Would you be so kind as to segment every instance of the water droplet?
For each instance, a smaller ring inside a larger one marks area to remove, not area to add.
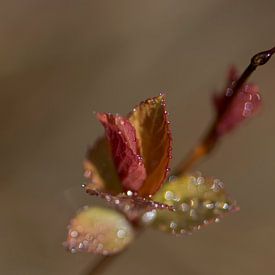
[[[85,170],[84,173],[84,177],[86,178],[90,178],[92,174],[92,171],[90,170]]]
[[[84,240],[83,243],[83,244],[85,248],[88,247],[89,241],[88,240]],[[92,240],[92,239],[91,238],[91,240]]]
[[[126,236],[126,231],[123,229],[119,229],[117,232],[117,237],[121,239],[121,238],[125,238]]]
[[[214,192],[218,192],[221,188],[222,190],[224,186],[223,181],[222,183],[219,179],[215,179],[213,182],[213,184],[210,189],[214,191]]]
[[[76,253],[77,252],[76,248],[71,248],[70,252],[71,250],[71,253]]]
[[[213,203],[209,201],[205,201],[203,204],[205,208],[206,207],[208,209],[213,209],[214,207],[214,203]]]
[[[252,102],[246,102],[244,106],[243,115],[245,117],[249,116],[253,113],[252,112],[254,106]]]
[[[107,195],[106,194],[105,198],[109,203],[111,200],[111,196]]]
[[[78,236],[78,232],[76,230],[72,230],[74,231],[71,231],[70,236],[73,238],[77,238]]]
[[[173,200],[177,202],[181,201],[180,200],[180,197],[175,195],[174,196]]]
[[[142,220],[144,223],[148,223],[152,221],[153,221],[156,216],[156,211],[154,210],[147,212],[142,216]]]
[[[198,208],[199,203],[197,199],[193,198],[195,199],[191,199],[190,202],[190,206],[193,208]]]
[[[129,190],[127,192],[127,196],[132,196],[133,194],[133,192]]]
[[[177,223],[173,221],[171,221],[170,224],[170,228],[172,229],[176,229],[177,227]]]
[[[201,176],[197,178],[197,184],[199,185],[204,184],[205,180],[204,177]]]
[[[178,178],[176,176],[172,175],[170,177],[169,175],[168,181],[171,182],[176,180]]]
[[[81,187],[84,188],[86,187],[86,184],[82,184]]]
[[[181,234],[186,234],[186,230],[182,229],[180,231]]]
[[[227,88],[226,91],[226,96],[228,97],[232,96],[233,92],[233,89],[231,88]]]
[[[229,208],[229,204],[228,203],[224,203],[222,207],[224,210],[228,210]]]
[[[132,108],[134,109],[131,111],[136,112],[136,108]]]
[[[166,191],[164,196],[166,200],[172,200],[174,197],[174,193],[170,191]]]
[[[143,160],[142,156],[138,155],[137,156],[138,161],[139,160]]]
[[[97,246],[96,250],[99,252],[103,249],[103,244],[101,243],[100,242]]]

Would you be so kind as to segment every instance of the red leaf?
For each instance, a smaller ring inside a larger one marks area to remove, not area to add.
[[[239,123],[248,118],[256,114],[261,106],[261,99],[258,86],[251,84],[246,84],[239,90],[237,95],[233,99],[231,103],[230,100],[233,92],[231,88],[232,82],[238,80],[238,75],[235,68],[233,67],[229,70],[228,79],[228,85],[224,92],[220,94],[216,94],[213,96],[213,100],[219,119],[216,129],[217,135],[220,136],[233,130]]]
[[[104,113],[99,113],[96,115],[105,128],[105,133],[111,147],[112,154],[113,160],[117,170],[118,175],[122,183],[124,189],[127,190],[138,191],[142,185],[146,177],[146,173],[144,165],[140,156],[139,151],[138,145],[136,141],[136,135],[135,130],[129,121],[121,116]]]

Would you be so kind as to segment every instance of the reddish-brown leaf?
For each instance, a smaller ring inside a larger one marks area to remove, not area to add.
[[[230,87],[232,86],[232,82],[238,80],[238,75],[236,70],[233,66],[229,71],[228,78],[228,85],[225,91],[214,95],[213,100],[219,119],[216,129],[217,135],[220,136],[231,131],[244,120],[256,114],[261,106],[261,99],[258,86],[251,84],[247,84],[242,87],[238,92],[238,94],[234,97],[232,101],[230,100],[232,95],[233,95],[233,91]]]
[[[126,190],[138,191],[142,185],[146,177],[146,173],[144,165],[142,160],[140,154],[137,142],[135,130],[131,124],[127,119],[122,117],[118,115],[114,115],[105,113],[98,113],[97,116],[100,121],[104,126],[107,139],[110,145],[113,159],[117,172],[122,184],[123,188]]]
[[[134,108],[132,112],[129,116],[129,120],[136,130],[137,139],[145,165],[147,176],[146,180],[138,191],[139,195],[144,196],[152,195],[159,189],[166,178],[169,170],[168,167],[171,156],[171,138],[169,128],[169,123],[167,117],[167,112],[165,108],[165,99],[163,95],[147,100]]]

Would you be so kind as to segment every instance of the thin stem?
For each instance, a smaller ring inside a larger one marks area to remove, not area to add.
[[[244,71],[236,82],[231,87],[232,91],[232,95],[227,98],[227,102],[225,107],[218,115],[213,122],[209,129],[203,137],[198,145],[193,148],[185,160],[183,160],[173,174],[177,175],[185,173],[192,167],[200,160],[205,156],[211,153],[218,143],[219,137],[216,130],[220,119],[226,112],[231,105],[235,97],[237,96],[240,89],[247,80],[256,69],[259,66],[266,64],[275,52],[275,46],[272,49],[258,53],[252,57],[250,63]]]
[[[93,264],[92,267],[89,268],[87,272],[84,273],[84,275],[101,275],[117,258],[127,251],[128,250],[125,250],[123,251],[113,255],[107,256],[101,256],[101,257],[96,264]],[[144,229],[145,228],[132,222],[133,228],[135,228],[135,240],[137,240],[143,232]]]

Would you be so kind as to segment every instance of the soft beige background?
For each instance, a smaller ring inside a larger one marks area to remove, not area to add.
[[[93,255],[71,255],[64,250],[61,244],[64,239],[67,222],[77,209],[85,204],[96,202],[81,191],[82,177],[82,160],[87,146],[103,132],[92,111],[107,111],[125,113],[139,101],[163,91],[167,93],[174,140],[174,163],[180,160],[202,133],[212,116],[210,97],[213,90],[222,86],[227,68],[233,62],[242,70],[254,53],[274,46],[275,0],[249,1],[203,0],[197,1],[178,0],[138,1],[91,1],[1,0],[0,5],[0,123],[1,130],[0,159],[0,274],[11,275],[83,274],[95,259]],[[243,211],[188,238],[177,238],[149,230],[123,255],[111,267],[105,274],[160,274],[210,275],[274,274],[275,236],[274,194],[275,134],[275,57],[272,62],[257,71],[252,79],[260,85],[265,103],[262,114],[248,123],[231,136],[227,137],[213,156],[199,167],[205,174],[214,175],[224,180],[230,192],[238,201]]]

